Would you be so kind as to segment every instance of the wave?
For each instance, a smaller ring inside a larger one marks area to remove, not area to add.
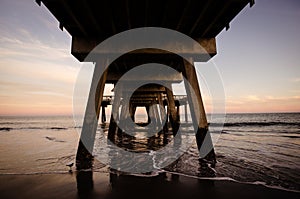
[[[300,191],[296,189],[289,188],[285,188],[281,186],[273,185],[269,185],[268,183],[260,181],[245,181],[237,180],[233,178],[229,177],[202,177],[190,175],[180,173],[176,172],[168,172],[170,173],[179,175],[187,177],[189,177],[201,180],[205,180],[220,181],[229,181],[242,184],[259,185],[267,187],[273,189],[283,190],[286,191],[300,193]]]
[[[67,130],[69,128],[59,127],[51,127],[46,129],[55,130]]]
[[[300,128],[300,122],[237,122],[235,123],[224,123],[223,126],[226,127],[235,127],[252,126],[299,126]],[[222,123],[209,123],[210,126],[222,126]]]
[[[47,137],[44,137],[48,140],[56,142],[67,142],[63,140],[59,140],[54,137],[45,136]]]
[[[0,127],[0,131],[4,131],[19,130],[67,130],[71,128],[77,128],[75,127],[22,127],[18,128],[8,127]]]
[[[300,138],[300,136],[294,135],[284,135],[280,137],[293,138]]]
[[[192,178],[200,180],[204,180],[221,181],[229,181],[242,184],[260,185],[263,186],[273,189],[283,190],[286,191],[300,193],[300,191],[298,190],[285,188],[280,186],[272,185],[267,184],[266,182],[258,181],[242,181],[234,179],[230,177],[201,177],[192,175],[184,174],[183,173],[170,171],[163,170],[159,172],[164,172],[181,176]],[[143,175],[142,177],[144,177]]]
[[[274,185],[270,185],[265,182],[259,181],[242,181],[234,179],[230,177],[202,177],[191,175],[185,174],[178,172],[169,171],[163,170],[159,170],[159,171],[151,173],[152,174],[134,174],[128,173],[125,175],[141,177],[145,178],[149,178],[157,176],[159,173],[163,173],[163,172],[171,174],[199,180],[220,181],[226,181],[233,182],[241,184],[245,184],[263,186],[268,188],[280,190],[297,193],[300,193],[300,191],[298,190],[286,188],[279,186]],[[25,172],[17,173],[19,172],[4,173],[0,173],[0,176],[5,176],[34,175],[70,175],[70,171],[60,170],[56,170],[58,171],[50,171],[30,172]],[[92,171],[96,173],[102,173],[106,174],[111,172],[100,170],[87,169],[82,171]]]
[[[229,122],[227,123],[209,123],[209,126],[212,127],[242,127],[253,126],[257,127],[268,126],[295,126],[300,127],[300,122]],[[62,130],[73,129],[82,128],[82,126],[71,126],[67,127],[55,126],[45,127],[33,126],[18,127],[2,126],[4,127],[0,127],[0,131],[7,131],[15,129],[39,129],[58,130]],[[184,123],[181,125],[185,126],[185,125],[189,126],[193,125],[190,123],[186,124]],[[6,125],[13,124],[15,125],[16,123],[5,122]],[[0,125],[3,124],[5,123],[0,123]]]
[[[40,175],[55,174],[70,174],[68,173],[70,172],[66,171],[60,170],[62,171],[49,171],[33,172],[17,172],[13,173],[15,172],[5,173],[0,173],[0,176],[15,175]]]
[[[1,129],[0,127],[0,131],[9,131],[13,129],[9,127],[2,127]]]

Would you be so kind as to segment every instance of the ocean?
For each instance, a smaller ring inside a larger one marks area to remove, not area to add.
[[[214,141],[217,158],[217,163],[215,169],[216,175],[215,180],[229,180],[242,183],[261,184],[270,187],[296,191],[300,191],[300,113],[253,113],[249,114],[227,114],[225,123],[221,135],[212,133],[212,137]],[[47,174],[61,174],[68,173],[67,163],[74,162],[81,127],[75,125],[72,116],[0,116],[0,175],[24,175]],[[190,176],[201,179],[206,177],[201,176],[201,169],[199,168],[197,147],[194,143],[175,163],[162,169],[174,173]],[[108,172],[107,166],[100,162],[95,162],[94,172]],[[146,147],[141,143],[131,143],[131,147],[140,148]],[[104,154],[97,154],[99,147],[96,141],[95,146],[95,156]],[[102,128],[106,133],[108,125],[99,125],[98,129]],[[97,140],[107,138],[97,134]]]

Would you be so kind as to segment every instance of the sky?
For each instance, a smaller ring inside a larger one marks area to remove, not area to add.
[[[217,55],[211,60],[217,67],[222,78],[226,99],[226,113],[255,112],[300,112],[300,63],[299,59],[300,51],[300,0],[257,0],[252,8],[248,6],[231,22],[229,31],[224,30],[217,36]],[[34,0],[0,0],[0,115],[67,115],[72,114],[73,90],[81,64],[70,54],[71,38],[67,31],[60,31],[58,22],[44,6],[39,7]],[[208,96],[204,95],[204,103],[209,108]]]

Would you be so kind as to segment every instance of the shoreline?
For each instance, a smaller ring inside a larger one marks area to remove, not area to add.
[[[259,197],[260,194],[269,197],[277,196],[300,198],[299,169],[297,152],[299,148],[298,136],[299,124],[299,115],[292,115],[283,114],[273,116],[278,119],[274,122],[274,118],[257,115],[240,115],[229,117],[227,122],[231,124],[223,129],[228,133],[223,133],[215,146],[217,153],[218,163],[215,168],[217,177],[199,177],[204,175],[199,164],[197,147],[193,145],[180,157],[176,165],[171,165],[162,170],[150,174],[114,175],[101,162],[95,161],[93,172],[85,177],[83,182],[92,185],[92,189],[85,186],[84,190],[90,190],[92,196],[102,194],[103,198],[110,198],[112,194],[120,193],[127,194],[132,198],[137,190],[144,190],[145,193],[138,194],[143,198],[154,193],[158,195],[165,194],[177,198],[180,193],[170,193],[166,190],[186,192],[191,195],[181,195],[183,199],[199,197],[203,195],[214,198],[223,197],[228,197],[232,194],[237,197]],[[31,194],[36,198],[51,198],[55,197],[78,198],[79,190],[78,185],[82,187],[82,175],[78,181],[76,171],[70,174],[66,165],[74,161],[79,138],[76,127],[72,127],[72,118],[49,117],[41,118],[25,118],[3,119],[1,124],[3,128],[8,127],[13,130],[1,132],[1,145],[0,198],[32,198]],[[134,147],[139,150],[149,146],[149,139],[142,142],[134,142],[128,147]],[[106,150],[97,142],[95,156],[109,154],[110,150]],[[106,140],[106,135],[97,133],[97,140]],[[106,133],[107,129],[101,125],[99,126]],[[123,185],[131,184],[135,189]],[[158,138],[160,144],[164,138]],[[114,185],[122,183],[122,187]],[[127,147],[128,140],[124,139]],[[103,189],[107,190],[104,194]],[[163,172],[167,174],[158,174]]]
[[[107,172],[75,171],[71,173],[27,174],[0,174],[0,194],[1,198],[77,198],[167,198],[197,198],[201,197],[218,198],[299,198],[300,192],[296,191],[278,189],[261,184],[239,182],[225,178],[219,178],[215,179],[211,178],[202,178],[167,172],[160,173],[156,176],[146,177],[135,175],[120,175]]]

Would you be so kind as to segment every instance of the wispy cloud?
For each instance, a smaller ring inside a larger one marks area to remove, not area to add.
[[[50,61],[52,58],[52,61],[63,60],[67,59],[68,60],[72,60],[72,57],[70,56],[70,52],[69,48],[64,48],[54,47],[32,37],[28,37],[27,40],[22,40],[18,38],[10,37],[1,37],[0,40],[1,47],[0,48],[0,58],[2,59],[6,59],[10,58],[14,59],[23,58],[37,59],[46,61]]]
[[[0,114],[35,114],[68,113],[72,113],[72,98],[74,85],[80,64],[70,53],[69,47],[63,41],[63,45],[59,45],[59,41],[53,42],[46,40],[42,40],[33,34],[32,30],[28,30],[18,26],[10,35],[8,28],[0,30],[0,92]]]
[[[247,101],[258,101],[256,102],[260,101],[264,101],[264,99],[256,95],[249,95],[243,98]]]
[[[245,96],[237,98],[238,97],[228,97],[226,101],[227,111],[230,112],[278,112],[276,111],[285,112],[291,112],[300,111],[300,96],[296,95],[292,96],[266,96],[248,95],[250,96]]]

